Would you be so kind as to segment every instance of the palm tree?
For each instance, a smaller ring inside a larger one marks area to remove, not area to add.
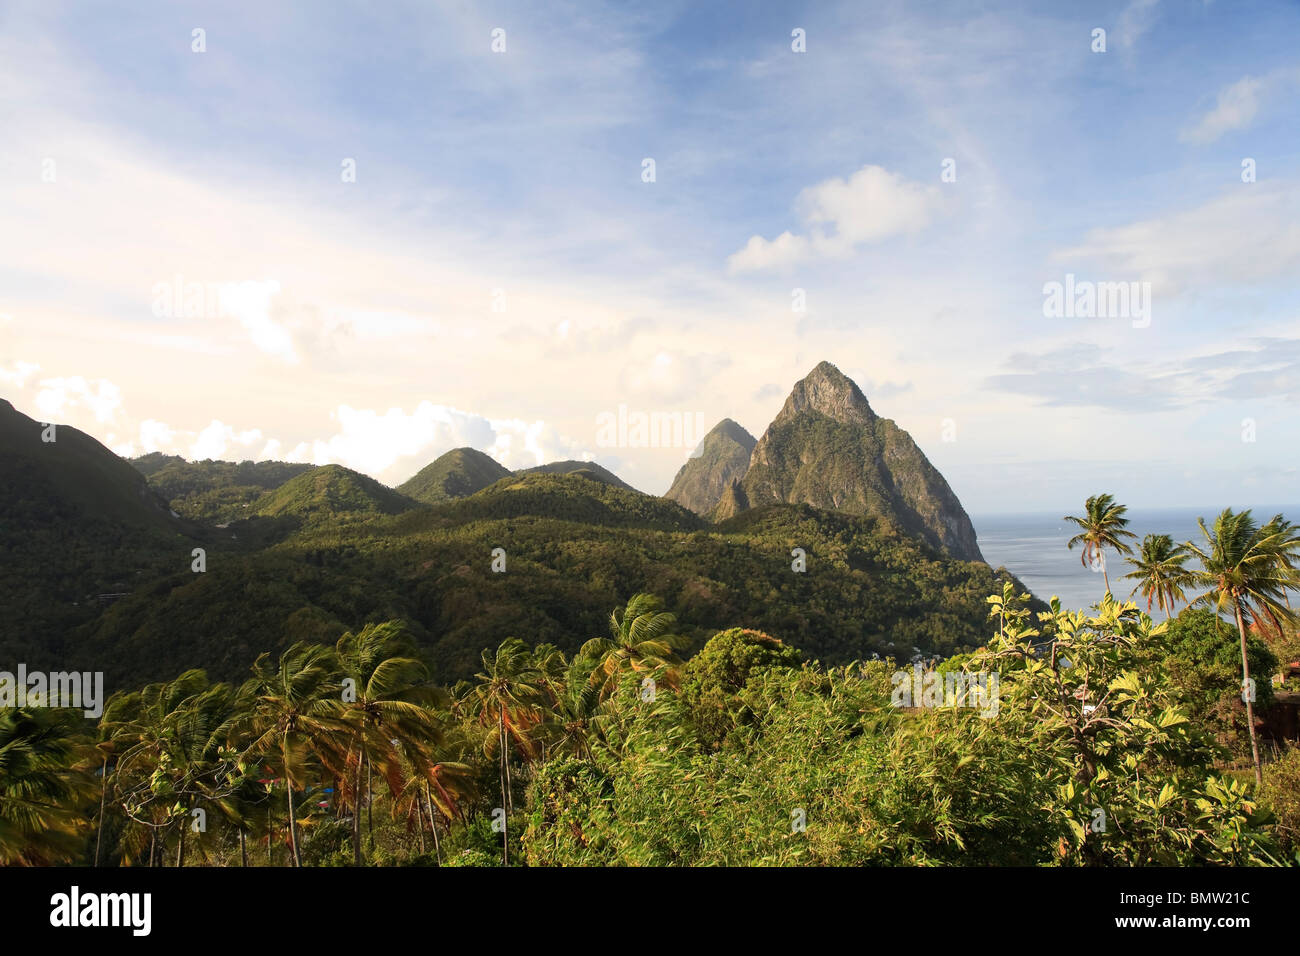
[[[627,669],[639,673],[666,672],[671,681],[680,662],[674,652],[685,645],[686,639],[672,630],[676,623],[675,615],[660,610],[662,605],[658,598],[646,593],[638,593],[631,598],[624,609],[614,609],[609,618],[609,637],[591,639],[582,646],[579,655],[596,663],[590,678],[593,686],[601,686],[601,697],[607,697],[617,688],[620,677]]]
[[[1125,579],[1134,579],[1138,582],[1130,593],[1130,597],[1140,589],[1148,604],[1148,612],[1152,609],[1152,603],[1171,617],[1175,602],[1185,600],[1184,588],[1193,584],[1195,580],[1194,573],[1183,566],[1192,556],[1185,545],[1176,545],[1168,534],[1147,534],[1143,540],[1139,556],[1129,559],[1135,570],[1125,575]]]
[[[512,808],[512,800],[509,761],[509,743],[512,738],[526,756],[531,754],[532,743],[527,730],[539,720],[540,713],[538,705],[541,695],[536,685],[538,677],[533,656],[524,642],[516,638],[507,638],[495,652],[482,651],[483,671],[476,675],[477,684],[470,689],[468,705],[484,727],[496,724],[496,734],[487,736],[484,751],[497,750],[502,798],[502,811],[507,820]],[[503,862],[508,865],[508,832],[503,827]]]
[[[84,849],[83,837],[86,824],[82,806],[95,796],[91,777],[76,766],[83,750],[74,741],[76,717],[60,709],[33,708],[0,710],[0,864],[26,866],[73,862]]]
[[[425,666],[413,657],[394,654],[404,635],[399,622],[366,625],[360,632],[343,634],[335,648],[343,677],[352,681],[351,692],[344,695],[344,719],[354,732],[348,746],[348,762],[355,763],[353,786],[353,842],[354,864],[362,865],[360,816],[363,770],[365,774],[366,805],[370,813],[370,771],[376,764],[385,775],[393,793],[401,789],[399,756],[402,751],[422,752],[440,739],[440,726],[428,705],[434,702],[434,689],[423,685],[429,680]],[[373,852],[373,820],[368,825]]]
[[[1192,603],[1213,605],[1218,613],[1231,609],[1239,630],[1244,691],[1249,686],[1250,676],[1247,655],[1247,635],[1246,618],[1270,624],[1280,632],[1283,624],[1296,622],[1292,611],[1283,604],[1288,591],[1298,585],[1294,562],[1300,539],[1293,528],[1275,519],[1262,527],[1257,526],[1249,510],[1238,513],[1226,508],[1216,519],[1212,530],[1207,528],[1204,519],[1198,519],[1205,542],[1204,549],[1190,542],[1185,547],[1200,560],[1201,569],[1195,572],[1197,583],[1209,589]],[[1262,786],[1262,771],[1255,729],[1252,694],[1244,693],[1256,783]]]
[[[248,690],[252,698],[252,710],[247,719],[252,740],[244,759],[252,761],[265,757],[277,762],[286,784],[290,840],[295,868],[302,866],[293,803],[294,785],[305,783],[314,758],[337,777],[340,742],[354,740],[354,728],[345,721],[340,686],[336,676],[337,660],[333,649],[299,642],[285,651],[277,664],[272,663],[270,653],[261,654],[253,666],[255,677],[249,682]]]
[[[1106,592],[1110,593],[1109,579],[1105,564],[1104,548],[1111,547],[1122,555],[1131,554],[1131,548],[1125,543],[1124,538],[1136,539],[1136,535],[1126,530],[1128,520],[1125,516],[1128,507],[1114,503],[1113,495],[1103,494],[1090,497],[1085,501],[1085,517],[1064,516],[1063,520],[1070,522],[1081,528],[1081,532],[1069,540],[1067,546],[1071,551],[1076,544],[1084,544],[1080,562],[1085,566],[1100,562],[1105,580]]]

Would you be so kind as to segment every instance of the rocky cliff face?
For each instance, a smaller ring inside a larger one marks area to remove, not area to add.
[[[687,461],[678,472],[666,496],[700,515],[707,515],[714,510],[733,481],[742,478],[747,470],[756,441],[743,427],[730,419],[723,419],[705,436],[697,450],[698,454]]]
[[[983,561],[969,517],[941,474],[932,465],[910,437],[892,421],[877,416],[858,387],[829,362],[822,362],[804,379],[795,385],[782,410],[755,446],[739,490],[743,494],[729,496],[733,506],[743,500],[753,508],[775,503],[806,503],[816,507],[887,517],[904,529],[957,559]]]

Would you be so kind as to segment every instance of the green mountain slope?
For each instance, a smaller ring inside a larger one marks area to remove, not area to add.
[[[972,523],[952,490],[907,433],[890,420],[877,417],[858,387],[831,364],[824,361],[794,387],[784,406],[755,447],[742,487],[750,508],[775,503],[808,503],[820,508],[885,517],[912,534],[960,559],[982,560]]]
[[[155,452],[129,460],[147,478],[150,485],[181,515],[194,520],[216,524],[249,517],[252,504],[268,491],[313,468],[311,464],[274,461],[244,461],[239,463],[213,460],[192,462],[180,457]]]
[[[703,439],[691,458],[682,466],[665,496],[700,515],[706,515],[713,511],[734,481],[744,477],[756,440],[741,426],[730,419],[723,419]]]
[[[67,639],[70,629],[96,616],[104,603],[136,588],[142,579],[188,567],[199,528],[174,516],[165,501],[151,490],[140,473],[93,438],[70,426],[56,425],[53,442],[42,442],[42,425],[0,399],[0,606],[0,650],[10,663],[21,660],[36,668],[39,662],[81,667]]]
[[[594,462],[570,460],[549,463],[520,470],[517,474],[523,475],[532,474],[570,474],[581,471],[589,472],[598,479],[605,482],[630,491],[637,491],[612,472],[600,465]]]
[[[472,448],[465,447],[451,450],[440,456],[410,479],[397,487],[397,491],[417,501],[428,503],[436,503],[470,495],[511,474],[509,470],[487,455]]]
[[[420,507],[419,503],[365,475],[338,465],[332,464],[314,468],[295,477],[258,499],[249,509],[253,514],[266,517],[297,516],[320,520],[347,515],[394,515]]]

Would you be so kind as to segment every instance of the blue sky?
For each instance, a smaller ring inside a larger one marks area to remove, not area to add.
[[[1293,500],[1298,470],[1300,198],[1300,6],[1140,1],[1090,6],[1051,4],[787,4],[262,3],[6,4],[0,15],[0,392],[33,417],[74,423],[121,452],[337,461],[397,484],[445,449],[472,443],[514,467],[545,459],[593,456],[645,491],[663,492],[688,449],[603,446],[597,416],[620,407],[713,422],[730,416],[760,435],[797,379],[825,358],[858,380],[877,411],[909,429],[973,513],[1066,508],[1103,489],[1135,505],[1236,505]],[[1044,284],[1077,280],[1150,284],[1150,322],[1044,315]],[[157,285],[261,284],[196,315],[158,314]],[[1106,30],[1106,52],[1093,52],[1093,29]],[[806,53],[791,50],[793,29],[805,31]],[[356,182],[342,182],[343,161],[355,160]],[[1254,160],[1255,182],[1242,182],[1242,160]]]

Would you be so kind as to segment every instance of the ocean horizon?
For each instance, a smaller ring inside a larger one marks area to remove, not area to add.
[[[1081,546],[1068,551],[1067,542],[1079,529],[1061,517],[1066,514],[1082,514],[1082,502],[1055,512],[1037,512],[971,515],[980,549],[989,566],[1004,567],[1017,577],[1034,595],[1046,601],[1056,594],[1066,608],[1085,609],[1100,601],[1105,591],[1103,575],[1081,563]],[[1137,535],[1136,546],[1147,533],[1167,533],[1178,543],[1189,541],[1200,545],[1204,540],[1197,521],[1203,517],[1209,526],[1224,506],[1209,508],[1130,508],[1128,529]],[[1117,599],[1127,599],[1136,581],[1123,579],[1133,568],[1126,559],[1107,549],[1106,560],[1113,593]],[[1300,515],[1300,505],[1258,505],[1250,510],[1261,521],[1279,513],[1291,516]],[[1139,592],[1133,599],[1145,610],[1146,602]],[[1151,614],[1159,620],[1164,617],[1153,604]]]

